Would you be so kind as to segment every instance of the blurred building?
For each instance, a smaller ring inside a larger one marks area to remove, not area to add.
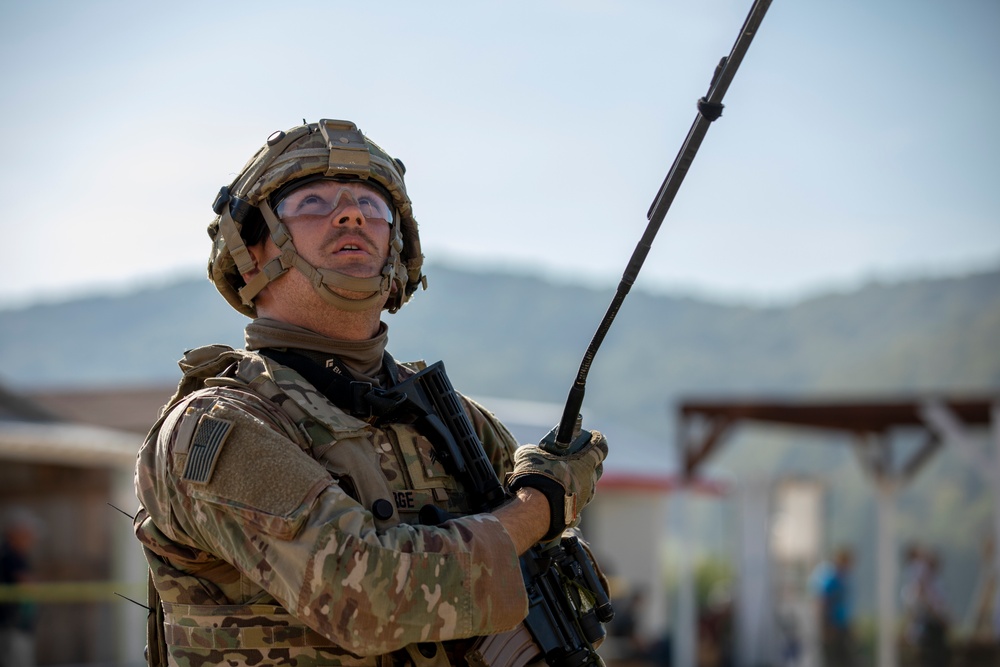
[[[0,388],[0,522],[15,512],[29,514],[39,521],[38,543],[32,554],[33,582],[29,590],[6,588],[2,594],[6,600],[26,600],[37,605],[36,655],[39,664],[141,664],[144,642],[145,610],[118,595],[144,601],[142,556],[131,534],[131,521],[124,513],[133,514],[132,470],[141,437],[119,430],[73,422],[36,402]]]
[[[745,423],[763,423],[844,436],[834,441],[851,446],[874,491],[875,547],[876,570],[875,663],[880,667],[899,666],[898,625],[899,621],[896,519],[898,493],[945,445],[961,455],[979,472],[994,495],[995,518],[1000,515],[1000,398],[995,395],[950,395],[930,393],[923,395],[876,397],[803,398],[745,397],[684,399],[678,402],[679,442],[685,474],[692,475]],[[781,634],[787,627],[796,627],[800,639],[815,636],[802,592],[803,566],[816,559],[822,531],[819,510],[822,474],[817,470],[815,480],[766,478],[740,480],[742,537],[738,568],[742,582],[737,617],[737,666],[776,663],[783,657]],[[951,643],[962,664],[998,664],[997,628],[984,646],[976,642]],[[974,428],[992,435],[993,456],[985,455],[969,435]],[[814,654],[807,646],[794,665],[813,665]],[[984,568],[1000,573],[1000,551]],[[983,606],[1000,610],[995,590]],[[679,667],[687,667],[691,661],[679,661]]]

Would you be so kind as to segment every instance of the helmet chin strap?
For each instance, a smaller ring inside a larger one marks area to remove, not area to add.
[[[286,227],[277,217],[268,203],[264,201],[259,204],[259,208],[270,231],[270,237],[280,251],[279,255],[266,263],[260,270],[239,292],[244,304],[251,306],[253,300],[265,286],[293,267],[305,276],[318,294],[327,302],[343,311],[358,312],[377,307],[382,309],[387,296],[391,295],[395,283],[396,289],[403,289],[406,283],[406,273],[400,258],[403,242],[397,225],[393,225],[388,258],[379,276],[361,278],[328,269],[317,268],[307,262],[296,250]],[[351,299],[335,291],[335,288],[369,295]]]

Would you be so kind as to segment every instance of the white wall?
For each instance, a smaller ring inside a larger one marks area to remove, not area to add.
[[[594,546],[597,558],[611,571],[628,585],[629,591],[639,589],[645,592],[645,609],[640,618],[640,633],[651,638],[661,638],[667,630],[667,604],[661,552],[667,520],[667,497],[665,493],[645,491],[623,491],[615,489],[602,489],[586,512],[586,536]]]

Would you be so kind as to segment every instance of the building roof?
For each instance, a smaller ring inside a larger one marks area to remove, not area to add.
[[[0,423],[8,421],[47,422],[58,421],[59,417],[55,413],[33,400],[0,386]]]
[[[107,389],[82,389],[56,391],[52,390],[29,394],[29,398],[36,404],[63,419],[86,424],[101,426],[145,435],[156,420],[160,409],[172,395],[176,386],[173,382],[169,384]]]
[[[135,435],[117,430],[85,425],[53,422],[49,423],[2,421],[0,425],[0,459],[83,467],[106,467],[126,469],[133,468],[142,438]]]
[[[926,423],[921,413],[922,406],[928,401],[942,401],[966,424],[981,425],[990,423],[991,406],[1000,399],[1000,395],[951,395],[930,394],[920,395],[879,397],[801,398],[754,397],[750,398],[685,398],[678,403],[678,413],[683,417],[698,415],[706,417],[723,417],[734,420],[756,421],[858,432],[882,432],[902,426],[922,426]]]
[[[125,468],[133,467],[141,438],[133,434],[106,427],[75,423],[42,403],[0,387],[0,459],[71,466]]]

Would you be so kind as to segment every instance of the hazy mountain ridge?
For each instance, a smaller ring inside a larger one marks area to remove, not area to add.
[[[905,392],[930,389],[970,391],[1000,388],[1000,270],[966,276],[867,286],[853,292],[821,296],[778,308],[725,305],[692,298],[632,290],[595,360],[588,385],[587,405],[597,412],[633,422],[648,431],[661,429],[671,400],[679,394]],[[614,291],[553,283],[527,275],[476,273],[432,265],[429,288],[395,315],[388,316],[391,352],[399,359],[444,360],[456,386],[469,393],[561,402]],[[185,349],[214,342],[240,346],[245,318],[231,309],[205,279],[193,279],[116,296],[101,296],[0,311],[0,381],[14,388],[170,383],[177,377],[176,361]]]

